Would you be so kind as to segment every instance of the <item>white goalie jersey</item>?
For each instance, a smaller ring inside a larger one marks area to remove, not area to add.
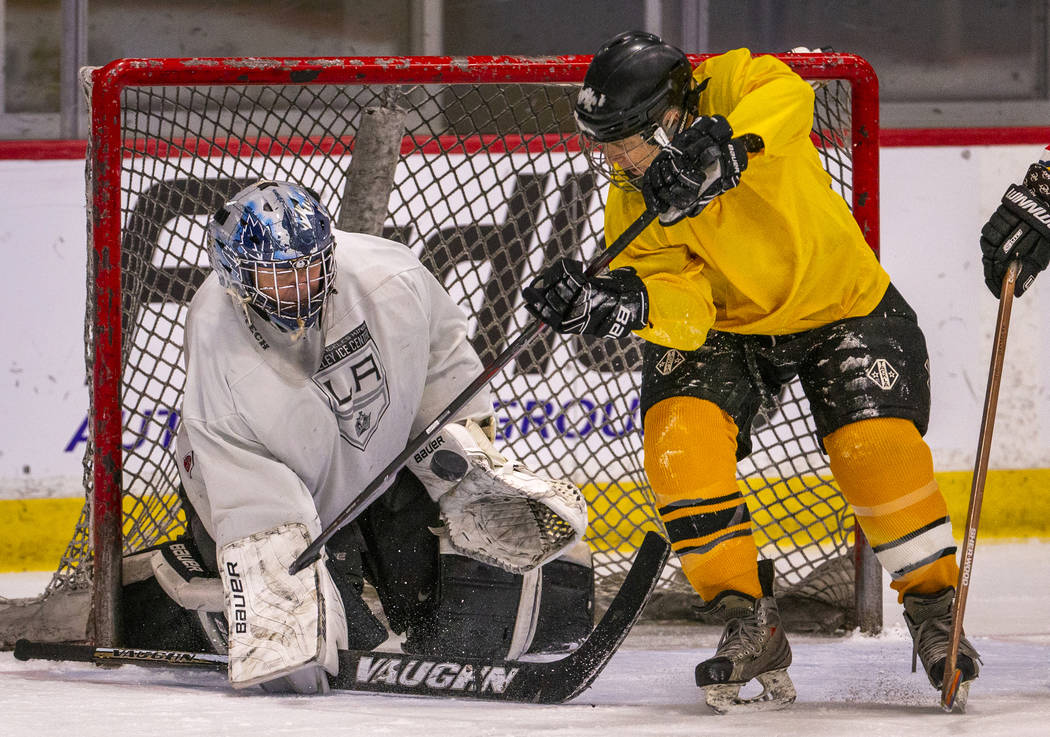
[[[254,305],[264,283],[276,294],[288,270],[279,274],[268,259],[249,260],[249,266],[226,262],[215,244],[210,275],[190,302],[185,329],[186,386],[176,446],[185,493],[216,545],[229,632],[230,682],[238,689],[252,686],[309,693],[327,691],[327,673],[338,672],[337,648],[347,646],[346,610],[323,557],[292,574],[291,563],[415,437],[431,424],[484,368],[467,339],[465,314],[406,246],[377,237],[333,231],[334,245],[313,264],[293,266],[296,275],[317,268],[322,275],[333,257],[336,266],[312,321],[300,317],[295,330],[280,310],[261,315]],[[537,475],[501,456],[476,422],[492,417],[491,393],[480,390],[408,464],[438,504],[444,526],[435,529],[455,551],[524,574],[554,557],[580,538],[587,525],[586,505],[576,486]],[[228,204],[214,218],[215,243],[232,236],[221,229],[231,221],[229,208],[249,206],[236,220],[241,239],[250,227],[261,242],[268,235],[255,211],[266,206],[291,212],[271,229],[297,223],[327,233],[327,222],[307,195],[287,183],[264,182]],[[310,248],[313,229],[299,237]]]
[[[337,275],[322,324],[293,339],[250,311],[235,307],[213,273],[201,286],[190,305],[186,325],[187,378],[178,443],[179,469],[187,494],[219,548],[258,532],[290,524],[303,524],[312,540],[405,446],[408,439],[424,429],[483,368],[467,339],[465,314],[407,247],[381,238],[335,231]],[[481,390],[456,419],[488,417],[492,413],[491,394]]]

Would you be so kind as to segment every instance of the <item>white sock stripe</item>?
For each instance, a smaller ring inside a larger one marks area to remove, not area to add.
[[[940,556],[943,551],[950,549],[954,551],[955,545],[950,522],[946,518],[944,522],[916,536],[897,544],[890,543],[876,554],[883,567],[894,577],[898,577],[920,565],[930,562]]]
[[[912,492],[882,504],[870,507],[853,506],[853,510],[856,516],[870,518],[890,514],[913,505],[935,494],[940,489],[936,481],[932,479],[929,483]]]

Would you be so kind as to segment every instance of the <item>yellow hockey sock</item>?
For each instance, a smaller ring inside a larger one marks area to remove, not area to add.
[[[905,593],[932,593],[957,583],[956,547],[944,498],[934,478],[932,454],[912,422],[897,418],[876,418],[848,424],[824,438],[833,474],[882,565],[891,574],[891,585],[902,598]]]
[[[757,598],[762,595],[757,572],[757,550],[752,533],[749,511],[736,483],[736,425],[728,415],[711,402],[689,397],[674,397],[659,402],[646,412],[644,444],[646,471],[673,549],[680,558],[685,575],[704,601],[712,601],[721,591],[734,590]]]

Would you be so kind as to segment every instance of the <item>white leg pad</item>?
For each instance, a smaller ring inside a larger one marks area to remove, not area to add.
[[[347,647],[346,625],[342,602],[322,557],[293,576],[288,573],[289,566],[310,542],[308,531],[303,524],[288,524],[238,540],[224,546],[219,553],[219,563],[226,599],[226,613],[229,626],[229,680],[236,689],[262,684],[268,690],[292,690],[307,693],[328,691],[324,672],[338,673],[338,647]]]

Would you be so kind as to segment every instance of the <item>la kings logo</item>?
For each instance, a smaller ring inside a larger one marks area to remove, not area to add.
[[[341,436],[354,447],[363,450],[368,444],[389,404],[389,389],[385,371],[378,348],[370,333],[366,323],[362,323],[333,344],[327,346],[313,380],[327,396],[337,418]]]
[[[438,691],[463,691],[504,693],[518,674],[519,668],[515,667],[505,668],[501,666],[476,666],[472,664],[449,661],[436,662],[392,655],[388,657],[362,656],[358,662],[355,677],[356,686],[366,691],[369,684],[382,684],[390,686],[401,686],[408,690],[413,689],[421,692]]]

